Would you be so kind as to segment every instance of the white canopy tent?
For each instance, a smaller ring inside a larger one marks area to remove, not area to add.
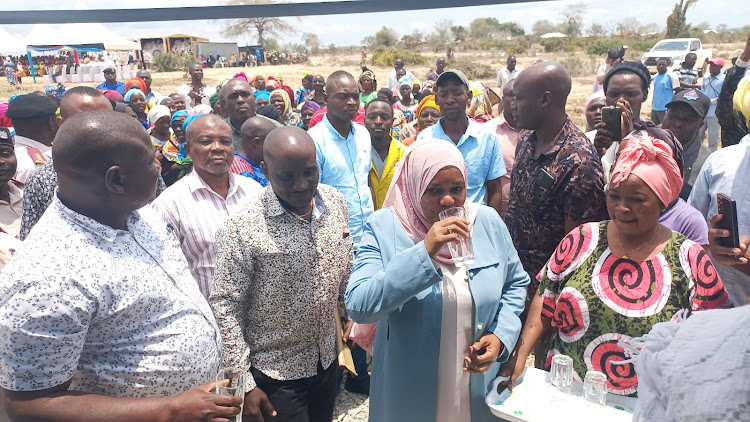
[[[113,32],[100,23],[77,23],[75,24],[63,24],[59,25],[41,24],[34,25],[30,33],[24,38],[25,44],[29,46],[54,45],[62,46],[67,45],[96,44],[103,44],[105,50],[114,51],[135,51],[140,49],[140,45],[137,42],[131,41]]]
[[[556,38],[564,38],[568,36],[564,34],[559,32],[554,32],[552,33],[546,33],[540,36],[541,39]]]

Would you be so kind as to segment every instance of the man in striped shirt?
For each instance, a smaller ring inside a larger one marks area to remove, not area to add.
[[[197,118],[188,127],[186,135],[186,151],[193,161],[193,172],[176,182],[154,201],[153,205],[175,232],[180,242],[192,273],[196,280],[203,295],[208,299],[213,281],[215,255],[215,233],[233,213],[237,211],[255,194],[261,190],[261,186],[252,179],[231,174],[229,170],[233,157],[232,129],[220,116],[209,114]]]

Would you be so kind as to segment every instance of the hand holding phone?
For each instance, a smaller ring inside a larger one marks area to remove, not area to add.
[[[622,124],[621,117],[621,111],[619,107],[615,106],[604,106],[601,111],[602,115],[602,120],[606,125],[606,130],[612,133],[612,140],[618,142],[622,140],[622,132],[621,128]]]
[[[722,218],[718,223],[718,228],[729,231],[730,233],[728,237],[719,238],[719,242],[722,246],[730,248],[740,248],[739,234],[737,220],[737,212],[736,201],[723,194],[719,193],[717,197],[718,214],[722,214]]]

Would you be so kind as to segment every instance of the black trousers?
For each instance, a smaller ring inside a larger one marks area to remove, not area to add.
[[[250,370],[258,387],[265,392],[277,413],[276,417],[272,418],[261,409],[265,421],[280,422],[330,422],[333,418],[334,407],[336,395],[337,373],[338,365],[333,361],[327,369],[323,369],[322,364],[318,361],[317,375],[304,379],[280,381],[269,377],[254,368]]]

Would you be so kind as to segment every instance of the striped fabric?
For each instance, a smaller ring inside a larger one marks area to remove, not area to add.
[[[226,199],[213,191],[200,177],[197,172],[193,171],[163,192],[152,204],[166,222],[172,226],[178,238],[191,270],[203,295],[208,299],[213,281],[215,255],[214,248],[215,234],[223,225],[229,216],[241,209],[242,205],[262,190],[260,185],[250,178],[237,176],[229,172],[230,184],[229,192]]]

